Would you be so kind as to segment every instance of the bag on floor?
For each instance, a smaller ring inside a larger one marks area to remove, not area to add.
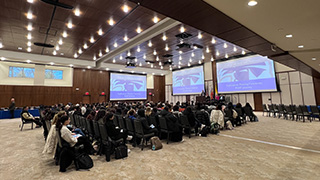
[[[162,149],[163,146],[161,141],[160,140],[156,135],[154,138],[153,136],[150,140],[152,147],[151,145],[153,151],[154,150]]]
[[[128,149],[126,145],[124,144],[122,144],[115,148],[115,159],[119,159],[126,158],[128,155]]]
[[[229,120],[227,121],[226,122],[226,127],[228,130],[232,130],[233,128],[232,124]]]
[[[257,116],[254,116],[254,121],[257,122],[259,121]]]
[[[82,153],[76,156],[74,161],[76,169],[76,170],[83,169],[89,169],[93,167],[93,162],[91,158],[88,154],[84,153]]]
[[[210,128],[206,126],[204,127],[203,127],[201,131],[198,133],[203,137],[207,137],[208,132],[209,134]]]
[[[211,122],[211,127],[210,131],[212,134],[216,134],[220,133],[220,125],[218,123],[214,122],[212,124]]]

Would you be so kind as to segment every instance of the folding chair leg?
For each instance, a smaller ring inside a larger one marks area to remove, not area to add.
[[[167,145],[169,142],[169,133],[167,133]]]
[[[143,151],[144,147],[144,143],[145,139],[143,136],[142,141],[141,151]]]
[[[33,129],[33,121],[31,124],[31,129]]]
[[[24,124],[25,123],[22,123],[20,131],[22,131]]]

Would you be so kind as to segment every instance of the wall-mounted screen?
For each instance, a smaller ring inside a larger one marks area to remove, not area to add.
[[[196,94],[200,94],[204,89],[204,75],[203,66],[198,66],[196,67],[191,68],[175,71],[173,71],[172,75],[173,81],[172,79],[173,86],[172,84],[173,90],[173,95],[183,95]]]
[[[110,78],[110,100],[138,100],[147,99],[147,80],[145,75],[135,75],[116,73],[111,73]]]
[[[62,80],[63,78],[63,72],[62,70],[58,70],[46,69],[45,72],[45,79],[55,79]]]
[[[275,78],[274,62],[266,57],[258,55],[253,55],[255,56],[250,56],[234,60],[231,60],[217,63],[216,67],[217,73],[218,89],[218,93],[233,93],[256,92],[268,92],[277,91],[276,79]]]
[[[34,73],[35,69],[33,68],[18,67],[10,66],[9,69],[9,77],[26,78],[34,78]]]

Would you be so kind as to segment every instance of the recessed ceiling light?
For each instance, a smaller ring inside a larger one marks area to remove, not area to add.
[[[120,73],[121,72],[124,70],[120,69]]]
[[[109,51],[108,45],[105,50],[106,53],[109,53],[110,49]]]
[[[128,38],[126,34],[125,35],[123,39],[124,41],[128,41]]]
[[[179,64],[178,68],[180,69],[181,67]]]
[[[22,47],[18,47],[18,50],[22,50]]]
[[[113,63],[117,62],[116,61],[115,57],[113,60]]]
[[[75,16],[80,16],[81,13],[79,8],[77,7],[74,12]]]
[[[167,45],[166,43],[165,50],[168,51],[169,51],[168,43]]]
[[[92,35],[89,41],[92,43],[96,42],[95,41],[93,36]]]
[[[195,55],[193,51],[191,54],[191,57],[194,57]]]
[[[121,54],[119,58],[121,61],[123,58],[123,56]]]
[[[61,56],[65,55],[63,54],[65,53],[60,53]]]
[[[212,37],[211,43],[214,44],[216,43],[216,41],[214,37]]]
[[[146,72],[141,72],[144,74],[146,74]]]
[[[116,48],[117,46],[118,48],[118,45],[116,41],[113,46]]]
[[[257,5],[257,1],[253,0],[250,0],[248,3],[249,6],[253,6]]]
[[[1,57],[0,59],[3,61],[7,59],[5,57]]]
[[[83,48],[85,49],[89,48],[88,47],[87,43],[84,43]]]
[[[33,44],[29,41],[28,40],[27,46],[31,46]]]
[[[150,39],[148,45],[150,47],[152,47],[152,43]]]
[[[179,53],[180,54],[184,53],[180,50]]]
[[[87,66],[88,69],[92,68],[90,67],[92,66]]]
[[[202,39],[202,35],[200,31],[198,33],[198,37],[197,35],[198,39]]]
[[[77,58],[78,56],[78,54],[76,52],[74,55],[74,58]]]
[[[312,60],[315,61],[316,59],[317,58],[313,57]]]
[[[242,51],[242,55],[245,55],[246,53],[243,49]]]
[[[223,47],[226,48],[228,47],[227,43],[224,43]]]
[[[57,53],[55,49],[53,52],[53,55],[56,55]]]
[[[129,6],[125,4],[122,8],[125,13],[128,13],[130,8],[129,7]]]
[[[206,53],[210,53],[209,47],[207,45],[206,49]]]
[[[298,48],[304,48],[304,45],[299,45]]]
[[[32,31],[33,28],[31,23],[29,23],[27,27],[28,32],[29,31]]]
[[[129,50],[127,53],[127,56],[131,56],[131,54]]]
[[[28,33],[27,38],[29,40],[33,39],[32,38],[32,37],[31,33]]]
[[[236,52],[237,50],[236,46],[234,46],[233,51]]]
[[[71,64],[68,66],[73,67],[73,64]]]
[[[59,45],[62,45],[63,43],[62,38],[60,38],[58,42]]]
[[[30,21],[33,17],[33,15],[31,11],[28,11],[27,16],[26,14],[27,19],[30,19]]]
[[[31,52],[31,48],[29,46],[27,49],[27,52]]]
[[[93,60],[96,60],[97,59],[95,54],[93,57]]]
[[[68,35],[66,31],[65,30],[62,34],[62,35],[65,39]]]
[[[211,61],[214,61],[214,59],[211,55]]]
[[[180,30],[181,33],[185,32],[185,29],[183,25],[181,25]]]
[[[30,63],[32,61],[30,60],[26,60],[27,63]]]
[[[103,32],[101,28],[98,30],[98,35],[102,36],[103,34]]]
[[[157,55],[157,53],[155,49],[153,52],[153,55]]]
[[[33,3],[35,1],[33,0],[27,0],[28,3]]]
[[[60,50],[59,44],[58,46],[57,44],[55,49],[58,51]]]
[[[199,48],[197,46],[193,46],[194,50],[195,49]]]
[[[155,75],[155,73],[152,73],[152,75]]]
[[[167,37],[165,33],[163,33],[162,40],[165,41],[167,40]]]
[[[1,41],[0,44],[0,48],[3,48],[3,45]]]
[[[98,56],[99,54],[99,58],[100,57],[103,55],[100,49]]]
[[[109,20],[108,19],[108,23],[111,27],[112,26],[116,23],[115,22],[111,16]]]
[[[153,19],[152,19],[154,23],[158,23],[159,22],[159,18],[156,16],[155,15]]]
[[[107,72],[109,69],[110,68],[106,68]]]
[[[291,34],[287,34],[286,37],[288,38],[292,38],[294,36]]]
[[[137,33],[141,33],[142,31],[141,26],[140,28],[139,24],[136,30]]]
[[[139,45],[137,48],[137,52],[140,52],[141,50]]]
[[[79,55],[80,54],[84,53],[83,52],[81,48],[78,50]]]
[[[54,62],[51,62],[50,65],[54,65]]]
[[[73,26],[72,21],[70,19],[68,23],[67,22],[67,26],[70,30]]]

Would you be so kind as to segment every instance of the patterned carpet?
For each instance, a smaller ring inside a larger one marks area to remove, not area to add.
[[[0,146],[0,180],[23,179],[138,179],[156,180],[187,179],[197,180],[202,179],[248,179],[252,180],[269,179],[319,179],[320,175],[320,137],[320,121],[302,123],[274,118],[264,117],[257,112],[260,122],[249,123],[234,130],[221,132],[221,136],[211,135],[207,137],[184,137],[185,143],[169,143],[168,145],[163,142],[164,148],[158,151],[151,151],[149,146],[143,151],[138,148],[129,147],[131,151],[128,158],[121,160],[112,159],[111,162],[106,162],[104,156],[92,156],[94,167],[89,171],[76,171],[74,165],[70,166],[66,173],[58,173],[59,166],[55,166],[52,157],[41,153],[44,145],[44,139],[40,128],[31,130],[28,124],[21,133],[18,127],[20,119],[6,120],[0,120],[0,135],[1,139]],[[315,150],[316,152],[295,149],[229,137],[223,135],[228,135],[247,138]]]

